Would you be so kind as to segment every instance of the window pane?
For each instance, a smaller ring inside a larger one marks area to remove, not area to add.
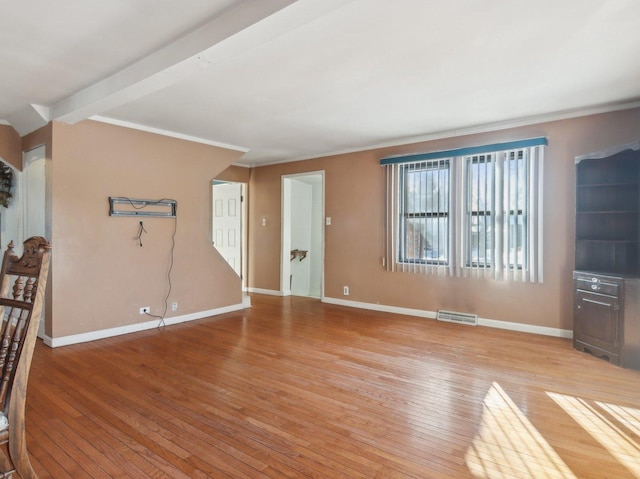
[[[439,162],[423,163],[415,165],[408,165],[404,167],[405,203],[405,212],[409,213],[438,212],[448,212],[449,208],[449,167],[448,162],[437,161]]]
[[[504,261],[510,265],[522,268],[525,264],[526,240],[524,215],[521,214],[517,215],[509,215],[509,240],[508,253],[506,250]]]
[[[414,261],[445,264],[448,260],[448,218],[411,218],[406,220],[405,227],[405,244],[403,261]]]
[[[494,204],[494,192],[495,188],[492,155],[481,155],[467,158],[467,190],[466,199],[467,209],[466,213],[467,223],[467,251],[468,257],[467,266],[490,266],[493,262],[492,253],[493,249],[492,212]]]
[[[527,234],[525,216],[527,208],[526,204],[528,193],[528,174],[526,158],[526,152],[522,150],[517,152],[511,152],[505,164],[506,182],[509,186],[505,190],[504,206],[505,212],[505,231],[509,241],[504,253],[504,262],[512,267],[521,268],[525,266],[527,241]]]
[[[470,236],[470,257],[471,265],[488,266],[492,264],[493,260],[492,254],[493,248],[492,242],[493,234],[490,222],[486,216],[471,216],[469,232]]]
[[[522,155],[517,159],[511,159],[505,162],[505,171],[509,176],[508,180],[510,185],[509,192],[509,196],[506,203],[506,209],[514,211],[517,210],[522,210],[525,208],[525,204],[527,192],[527,176],[526,163],[522,157]]]
[[[491,163],[491,157],[487,156],[468,158],[469,172],[469,189],[470,193],[469,200],[469,211],[490,211],[493,204],[493,169]]]
[[[399,258],[400,262],[414,262],[434,264],[448,264],[449,222],[449,183],[450,179],[449,160],[436,160],[432,161],[405,165],[400,168],[401,188],[403,201],[400,210],[400,245]]]

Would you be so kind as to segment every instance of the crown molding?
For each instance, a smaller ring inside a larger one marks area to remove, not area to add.
[[[603,105],[582,109],[568,110],[546,114],[532,116],[500,122],[491,123],[450,130],[446,130],[430,134],[402,138],[355,148],[336,151],[291,159],[252,164],[252,167],[258,167],[316,159],[392,147],[456,137],[491,132],[520,127],[586,116],[630,109],[640,107],[640,100],[629,102]]]
[[[223,148],[240,152],[247,153],[249,149],[239,146],[210,140],[166,130],[117,119],[97,115],[89,118],[91,120],[137,130],[193,142]]]

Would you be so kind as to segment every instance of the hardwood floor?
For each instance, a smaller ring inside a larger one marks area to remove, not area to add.
[[[39,479],[122,478],[391,478],[640,478],[640,372],[621,369],[573,349],[567,340],[326,305],[315,300],[254,295],[252,309],[175,326],[52,350],[39,343],[34,356],[27,403],[28,446]]]

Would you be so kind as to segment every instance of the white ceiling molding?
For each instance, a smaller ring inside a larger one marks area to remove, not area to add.
[[[197,137],[151,127],[146,125],[142,125],[129,122],[96,115],[89,118],[91,120],[146,132],[193,142],[222,148],[240,152],[246,153],[250,150],[244,147],[218,142]]]
[[[523,118],[515,120],[475,126],[466,128],[444,131],[436,133],[404,138],[395,141],[379,143],[357,148],[341,150],[324,154],[271,162],[263,162],[257,165],[247,165],[255,167],[274,165],[354,153],[378,149],[394,147],[443,139],[491,132],[555,121],[559,121],[574,118],[603,113],[625,110],[640,107],[640,100],[634,102],[606,105],[585,109],[560,112]]]

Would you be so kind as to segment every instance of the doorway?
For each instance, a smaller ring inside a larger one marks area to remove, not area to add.
[[[46,170],[45,147],[41,146],[23,153],[23,171],[17,174],[17,180],[15,186],[15,202],[13,211],[15,224],[12,232],[13,236],[7,240],[13,239],[17,247],[21,252],[23,242],[31,236],[41,236],[50,240],[50,228],[47,232],[46,209],[47,202],[46,193]],[[38,337],[45,338],[45,306],[43,306],[42,317],[39,326]]]
[[[46,199],[45,150],[44,146],[24,153],[23,164],[24,165],[21,184],[23,192],[23,207],[24,227],[23,240],[33,236],[39,236],[46,237]]]
[[[23,153],[23,171],[19,170],[7,163],[13,172],[13,183],[9,203],[6,208],[0,208],[0,248],[3,252],[12,240],[18,253],[21,251],[22,243],[31,236],[41,236],[46,237],[46,201],[45,190],[46,186],[45,173],[45,148],[42,146]]]
[[[281,292],[284,296],[289,295],[323,298],[324,242],[324,230],[323,226],[324,208],[324,171],[293,175],[286,175],[282,177],[282,232],[281,273]]]
[[[246,220],[245,183],[239,183],[213,180],[212,185],[212,243],[219,253],[242,280],[242,290],[246,291],[246,239],[245,228]]]

